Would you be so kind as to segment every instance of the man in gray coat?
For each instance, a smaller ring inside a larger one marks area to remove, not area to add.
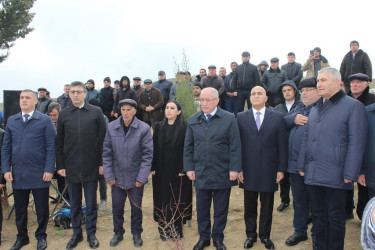
[[[141,247],[143,243],[141,238],[142,228],[142,201],[144,186],[147,182],[151,167],[153,155],[153,143],[150,128],[147,124],[137,119],[135,116],[137,109],[137,103],[131,99],[124,99],[119,102],[122,116],[108,125],[103,147],[103,161],[104,177],[112,189],[112,206],[114,230],[115,234],[110,242],[110,246],[114,247],[122,241],[125,231],[123,227],[124,219],[124,206],[128,195],[131,206],[131,232],[133,236],[134,247]]]
[[[210,238],[212,237],[216,249],[225,250],[226,248],[223,242],[224,236],[223,232],[226,225],[231,187],[237,184],[236,180],[242,168],[241,163],[241,144],[239,131],[235,117],[233,114],[223,110],[217,106],[219,102],[219,95],[217,90],[208,86],[202,90],[200,97],[201,107],[201,111],[191,116],[188,122],[184,148],[184,169],[188,177],[193,180],[196,190],[196,201],[198,228],[200,238],[198,242],[194,247],[194,250],[201,250],[210,245]],[[211,231],[210,210],[212,199],[214,204],[214,223]]]
[[[339,71],[333,68],[328,67],[320,70],[318,76],[317,91],[320,98],[310,112],[306,129],[304,133],[297,169],[310,189],[315,240],[315,248],[325,250],[344,249],[345,227],[345,206],[347,190],[353,189],[353,182],[357,181],[363,158],[367,141],[367,118],[365,109],[362,103],[348,96],[340,89],[341,77]]]

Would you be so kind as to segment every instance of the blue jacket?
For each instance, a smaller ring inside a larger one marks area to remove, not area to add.
[[[136,181],[146,184],[151,168],[153,156],[153,142],[149,125],[139,120],[135,116],[126,135],[125,134],[122,124],[123,120],[121,115],[119,118],[108,124],[103,146],[103,162],[104,176],[107,181],[114,180],[116,181],[115,185],[120,188],[125,189],[134,188]]]
[[[300,125],[295,125],[294,119],[297,114],[301,114],[305,116],[309,116],[310,111],[314,104],[312,104],[307,107],[301,102],[288,114],[284,118],[286,129],[291,132],[289,133],[288,150],[288,167],[287,171],[290,173],[298,173],[297,167],[298,165],[298,160],[303,136],[307,125],[302,126]]]
[[[368,139],[364,162],[362,171],[365,175],[366,181],[366,186],[371,189],[375,191],[375,104],[370,104],[372,105],[367,106],[366,109],[368,116]]]
[[[323,103],[323,98],[319,99],[314,107],[310,110],[309,120],[303,139],[298,166],[298,170],[305,173],[305,184],[342,189],[353,189],[353,181],[357,181],[361,167],[367,141],[367,131],[368,125],[366,112],[363,104],[353,98],[346,96],[344,92],[341,90],[328,100]],[[352,183],[345,183],[344,179],[352,180]]]
[[[241,145],[240,136],[236,120],[233,114],[226,111],[218,107],[215,115],[211,117],[208,123],[202,111],[190,116],[187,127],[184,146],[184,171],[195,171],[195,175],[196,179],[194,183],[195,187],[199,189],[220,189],[229,188],[238,182],[231,182],[229,178],[229,171],[235,171],[240,172],[242,168],[241,165]]]
[[[55,169],[55,129],[50,117],[35,110],[32,116],[25,125],[21,113],[9,117],[4,136],[2,147],[2,173],[12,172],[14,189],[32,189],[49,187],[49,183],[42,180],[44,172],[54,173]]]
[[[91,99],[97,99],[100,104],[100,95],[99,91],[95,89],[89,90],[87,88],[87,94],[85,100],[87,102]]]

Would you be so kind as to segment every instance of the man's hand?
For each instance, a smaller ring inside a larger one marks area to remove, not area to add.
[[[230,179],[229,177],[230,181],[235,181],[238,177],[239,173],[235,171],[230,171],[229,175],[230,173]]]
[[[244,183],[243,172],[241,171],[238,175],[238,180],[242,183]]]
[[[284,179],[284,173],[282,172],[277,172],[277,176],[276,183],[280,183],[280,181]]]
[[[305,174],[303,173],[305,172],[299,171],[300,176],[304,176]]]
[[[294,123],[297,125],[305,125],[308,121],[308,117],[300,114],[297,114],[294,119]]]
[[[186,174],[184,173],[180,173],[178,174],[179,178],[180,176],[184,176]]]
[[[111,180],[106,182],[111,186],[115,184],[117,182],[115,180]]]
[[[312,62],[314,59],[314,55],[311,55],[310,53],[308,60],[310,62]]]
[[[190,180],[194,181],[196,179],[195,176],[195,171],[187,171],[186,174],[189,178]]]
[[[0,190],[6,186],[5,184],[0,184]]]
[[[114,117],[117,118],[118,118],[118,113],[114,113]]]
[[[143,183],[136,181],[135,186],[138,187],[138,188],[143,186]]]
[[[104,175],[104,173],[103,166],[99,166],[99,173],[100,175]]]
[[[154,171],[149,172],[153,175],[155,175],[156,172]]]
[[[236,97],[237,96],[237,92],[233,92],[233,96]]]
[[[366,185],[365,175],[364,174],[360,174],[362,175],[359,175],[358,180],[357,182],[361,185],[363,186],[367,186]]]
[[[150,112],[154,110],[154,107],[150,106],[146,107],[145,110],[146,112]]]
[[[113,117],[115,113],[113,112],[115,111],[111,111],[110,116]]]
[[[60,169],[62,170],[58,170],[57,172],[60,176],[65,177],[66,177],[66,173],[65,169]]]
[[[48,182],[50,182],[53,176],[53,174],[52,173],[44,172],[43,177],[43,181]]]
[[[233,93],[229,92],[226,92],[226,95],[229,97],[233,97]]]
[[[13,181],[12,174],[11,172],[6,172],[5,174],[4,172],[4,177],[7,182],[12,182]]]
[[[352,181],[348,179],[344,179],[344,182],[347,184],[352,182]]]

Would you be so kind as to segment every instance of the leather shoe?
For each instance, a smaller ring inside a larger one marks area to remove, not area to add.
[[[90,234],[92,235],[88,235],[87,238],[87,242],[89,243],[89,247],[93,249],[95,249],[99,247],[99,242],[94,234]]]
[[[47,243],[46,239],[40,239],[42,240],[38,240],[37,246],[37,250],[43,250],[47,248]]]
[[[134,234],[133,236],[133,240],[134,246],[138,248],[141,247],[142,247],[143,243],[143,241],[141,237],[141,234]]]
[[[13,246],[9,249],[12,250],[18,250],[22,248],[24,246],[30,243],[29,239],[19,240],[17,239]]]
[[[244,248],[247,249],[252,248],[255,241],[256,243],[257,239],[257,238],[248,237],[244,243]]]
[[[283,202],[278,206],[277,210],[278,212],[282,212],[287,208],[289,207],[289,203],[283,203]]]
[[[210,241],[208,240],[199,240],[195,246],[194,246],[193,250],[202,250],[206,247],[210,245]]]
[[[261,241],[265,246],[267,249],[275,249],[274,244],[269,238],[265,238],[267,239],[261,239]]]
[[[80,234],[73,234],[73,235],[69,241],[66,246],[66,249],[71,249],[75,248],[78,244],[80,242],[83,240],[83,236],[82,233]]]
[[[226,246],[222,243],[224,242],[218,241],[214,241],[213,244],[216,248],[218,250],[226,250]]]
[[[308,239],[309,238],[305,235],[299,235],[295,233],[287,239],[285,243],[286,245],[291,246],[292,246],[296,245],[302,241],[304,241]]]
[[[120,242],[123,240],[123,233],[121,232],[115,232],[114,236],[113,237],[110,242],[110,246],[113,247],[117,246],[119,243]]]

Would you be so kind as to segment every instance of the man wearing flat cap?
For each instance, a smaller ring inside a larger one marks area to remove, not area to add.
[[[355,40],[350,42],[350,50],[344,57],[341,64],[340,68],[340,72],[342,79],[342,84],[344,85],[346,93],[348,93],[351,87],[350,82],[349,76],[353,74],[360,73],[366,74],[369,78],[370,83],[372,80],[372,64],[370,59],[367,53],[366,53],[361,49],[359,49],[359,42]]]
[[[159,80],[153,83],[153,87],[160,90],[161,93],[163,97],[164,102],[162,106],[162,111],[164,111],[166,103],[169,101],[169,98],[172,86],[173,86],[173,83],[166,79],[166,73],[162,70],[158,72],[158,78]]]
[[[361,73],[357,73],[349,76],[350,88],[348,95],[356,99],[362,103],[366,106],[375,103],[375,95],[370,93],[369,92],[369,77],[365,74]],[[360,220],[362,217],[363,211],[369,199],[367,187],[365,185],[364,176],[360,176],[358,183],[357,181],[358,191],[358,202],[356,208],[356,212]],[[347,219],[351,219],[355,216],[353,215],[354,199],[354,189],[348,191],[347,195],[346,206],[346,215]]]
[[[133,89],[135,92],[137,96],[137,99],[139,95],[144,89],[141,85],[141,78],[139,77],[134,77],[133,80]]]
[[[163,118],[163,112],[162,108],[164,104],[164,101],[163,96],[160,90],[154,87],[153,86],[152,80],[148,79],[147,78],[144,82],[145,89],[140,94],[138,98],[138,107],[142,112],[142,120],[151,126],[152,126],[153,122],[162,120]]]
[[[133,236],[133,242],[135,247],[141,247],[143,243],[141,236],[142,230],[142,201],[144,186],[147,182],[151,167],[153,155],[153,143],[150,128],[147,124],[137,119],[135,116],[137,108],[137,103],[131,99],[124,99],[119,102],[121,112],[121,116],[116,120],[108,124],[107,130],[103,146],[103,161],[104,177],[112,189],[112,207],[114,230],[114,235],[109,245],[113,247],[122,242],[125,231],[123,227],[124,221],[124,207],[126,199],[128,195],[131,207],[131,232]]]
[[[222,95],[225,89],[224,82],[223,78],[217,75],[216,72],[216,67],[215,65],[211,65],[209,66],[208,67],[208,75],[203,77],[202,78],[200,82],[201,83],[203,88],[210,87],[215,88],[218,92],[220,97]]]
[[[46,93],[47,93],[47,89],[42,87],[40,88],[38,88],[38,101],[36,107],[36,109],[40,112],[44,114],[47,114],[48,107],[52,100],[47,98]]]
[[[268,106],[273,107],[277,106],[281,101],[281,100],[278,96],[278,91],[281,84],[287,80],[287,75],[285,71],[280,69],[279,66],[279,60],[276,56],[270,60],[271,64],[271,65],[270,69],[266,71],[263,75],[262,80],[261,82],[263,86],[267,91],[268,100],[267,101]]]

